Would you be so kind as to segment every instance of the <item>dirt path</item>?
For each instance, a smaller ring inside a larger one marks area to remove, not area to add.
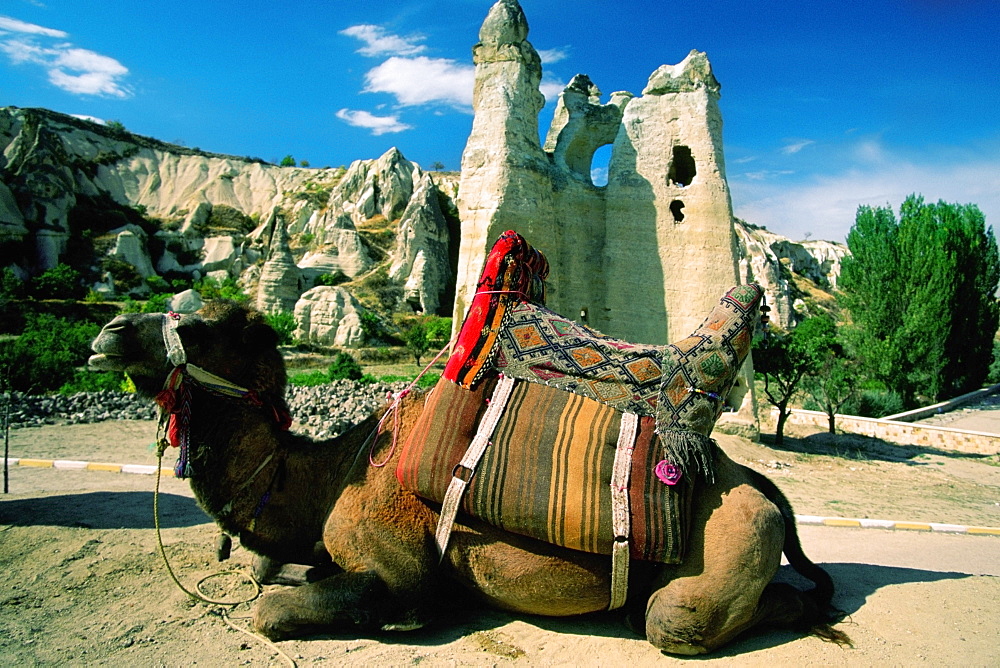
[[[192,603],[169,579],[159,558],[151,511],[154,480],[149,475],[12,467],[9,494],[0,497],[0,562],[9,584],[0,589],[0,665],[287,665],[287,661],[261,642],[230,627],[212,606]],[[843,649],[812,638],[785,632],[767,632],[745,637],[706,661],[728,666],[913,664],[918,662],[975,666],[995,665],[996,620],[1000,618],[1000,537],[801,527],[804,549],[831,572],[839,588],[835,602],[851,615],[842,627],[855,641],[854,649]],[[798,513],[1000,526],[1000,468],[991,460],[949,457],[923,450],[888,446],[872,440],[799,433],[779,452],[729,436],[720,441],[734,457],[770,474],[790,496]],[[532,665],[677,664],[625,629],[616,614],[557,620],[484,611],[460,614],[418,633],[371,637],[321,636],[277,645],[299,665],[500,665],[518,661]],[[152,465],[152,424],[124,422],[13,431],[11,456]],[[186,484],[169,478],[162,480],[161,512],[164,540],[178,577],[189,586],[224,567],[214,561],[215,528],[194,502]],[[206,583],[218,597],[241,594],[237,579],[215,578]],[[226,569],[248,565],[248,554],[237,547]],[[246,604],[230,613],[232,625],[246,627]]]

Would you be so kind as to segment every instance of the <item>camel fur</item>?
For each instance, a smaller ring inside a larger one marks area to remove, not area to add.
[[[329,566],[316,582],[270,591],[254,605],[253,628],[270,638],[279,639],[339,628],[402,630],[422,627],[444,608],[478,601],[510,612],[557,616],[579,615],[609,607],[611,557],[561,548],[507,532],[460,515],[441,564],[433,542],[439,507],[401,488],[394,474],[399,448],[425,404],[419,392],[404,397],[376,440],[369,440],[378,423],[376,415],[337,438],[319,443],[277,427],[274,408],[284,409],[285,372],[273,332],[258,312],[221,301],[180,319],[176,330],[187,352],[188,362],[253,391],[259,402],[217,396],[196,385],[191,394],[191,486],[201,507],[227,532],[238,536],[244,546],[274,562]],[[633,566],[626,610],[631,624],[663,652],[690,656],[715,650],[750,628],[777,625],[846,639],[827,625],[833,586],[828,575],[802,554],[789,504],[769,480],[734,461],[716,449],[714,483],[696,488],[687,559],[677,565],[638,563]],[[91,367],[127,372],[142,395],[155,398],[173,367],[167,360],[161,329],[165,315],[127,313],[109,322],[94,341]],[[772,581],[783,551],[795,568],[818,584],[807,593]],[[316,544],[321,542],[326,554],[317,558]]]

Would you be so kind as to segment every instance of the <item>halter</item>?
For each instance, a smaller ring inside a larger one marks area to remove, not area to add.
[[[174,470],[175,477],[186,478],[192,475],[190,459],[191,384],[217,396],[248,401],[252,405],[259,408],[264,406],[256,391],[243,387],[187,362],[186,352],[177,331],[181,316],[173,311],[162,315],[162,333],[168,361],[174,366],[156,399],[159,411],[158,441],[162,450],[168,445],[180,448],[178,460]],[[282,430],[290,429],[292,418],[285,410],[271,404],[270,409],[276,424]],[[261,466],[244,485],[248,484],[260,471]]]

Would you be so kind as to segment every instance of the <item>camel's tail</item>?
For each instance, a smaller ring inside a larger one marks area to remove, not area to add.
[[[793,510],[789,501],[777,486],[764,475],[747,468],[757,487],[768,499],[777,506],[782,516],[785,528],[783,551],[790,565],[800,574],[814,583],[816,587],[803,593],[805,599],[803,613],[796,626],[809,631],[823,639],[843,645],[852,645],[850,638],[844,633],[830,626],[843,619],[844,613],[832,605],[834,590],[833,580],[825,570],[813,562],[805,555],[800,542]]]

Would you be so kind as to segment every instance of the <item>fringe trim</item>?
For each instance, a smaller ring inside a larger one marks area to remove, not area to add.
[[[664,451],[665,458],[679,467],[686,475],[701,474],[708,484],[713,484],[715,479],[714,456],[718,445],[713,439],[693,431],[670,429],[657,433]]]

